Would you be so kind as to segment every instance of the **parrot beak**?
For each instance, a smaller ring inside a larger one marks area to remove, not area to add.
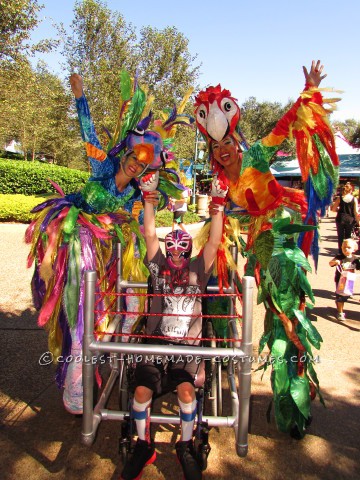
[[[215,101],[210,107],[208,115],[206,127],[207,133],[212,139],[216,141],[220,141],[228,134],[229,130],[229,125],[228,120]]]

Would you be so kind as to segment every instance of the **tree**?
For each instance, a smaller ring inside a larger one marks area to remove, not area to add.
[[[2,141],[14,138],[20,142],[26,160],[34,160],[40,152],[52,157],[55,163],[63,165],[69,165],[74,157],[81,158],[79,152],[83,150],[78,133],[78,126],[70,128],[72,120],[69,115],[72,99],[59,78],[49,73],[44,64],[40,64],[34,70],[29,63],[23,60],[22,62],[2,62],[3,67],[0,72],[0,83],[2,87],[0,91],[0,137]]]
[[[72,34],[67,36],[63,52],[70,72],[76,72],[82,75],[87,97],[91,106],[91,111],[94,122],[99,133],[103,124],[112,132],[116,122],[118,103],[120,70],[125,69],[133,73],[134,69],[134,58],[131,52],[136,36],[132,27],[128,25],[121,14],[109,10],[101,0],[84,0],[75,2],[74,13],[74,19],[71,24]]]
[[[39,5],[37,0],[0,0],[0,61],[7,60],[16,61],[22,55],[32,54],[36,51],[44,52],[50,49],[54,43],[48,40],[44,40],[36,44],[29,43],[32,30],[39,24],[38,16],[38,12],[44,7]]]
[[[140,41],[137,50],[138,66],[141,78],[145,81],[149,88],[149,92],[155,96],[157,108],[163,109],[182,99],[187,90],[191,87],[195,88],[200,66],[193,66],[196,56],[191,56],[188,47],[189,40],[174,27],[167,27],[161,31],[149,26],[142,29]]]
[[[146,83],[150,94],[154,96],[155,100],[153,107],[154,117],[158,119],[161,110],[168,110],[180,102],[188,90],[196,87],[200,66],[194,64],[196,57],[191,55],[188,48],[189,40],[174,27],[167,27],[161,30],[148,26],[141,30],[140,40],[136,50],[137,64],[140,78]],[[183,158],[192,159],[194,155],[195,131],[188,128],[179,127],[174,142],[174,148],[177,158]],[[193,115],[193,107],[192,102],[187,105],[185,111],[189,116]]]
[[[121,14],[109,10],[101,0],[84,0],[75,2],[75,18],[71,25],[73,34],[66,37],[64,53],[70,71],[76,71],[83,76],[85,89],[96,128],[100,135],[103,124],[111,132],[113,132],[118,112],[119,82],[121,69],[125,69],[131,74],[138,77],[140,85],[148,90],[149,95],[155,95],[155,101],[152,108],[155,118],[159,118],[160,112],[180,101],[189,87],[194,85],[198,75],[198,67],[192,67],[193,58],[188,51],[188,40],[173,27],[168,27],[161,31],[148,27],[142,29],[140,41],[136,44],[136,31],[126,22]],[[192,156],[194,149],[193,133],[186,133],[186,142],[182,142],[185,129],[181,128],[182,143],[175,141],[178,156]],[[105,144],[104,138],[100,139]]]
[[[294,103],[290,101],[284,106],[277,102],[270,102],[266,101],[258,103],[255,97],[249,97],[241,106],[241,127],[247,141],[250,145],[269,134],[279,120],[289,109],[292,105]],[[295,143],[286,139],[281,146],[281,150],[291,155],[295,155]]]
[[[357,148],[360,148],[360,125],[359,125],[351,136],[350,135],[349,141],[351,145]]]
[[[360,135],[360,123],[354,119],[348,119],[342,122],[338,121],[332,122],[332,126],[335,130],[339,130],[348,141],[352,144],[356,145],[356,146],[360,145],[359,137]]]

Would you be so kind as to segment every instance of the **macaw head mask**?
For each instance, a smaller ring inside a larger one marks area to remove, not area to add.
[[[137,157],[138,163],[143,163],[145,167],[139,176],[143,175],[148,170],[156,171],[166,164],[167,156],[167,151],[163,143],[162,137],[157,131],[147,130],[152,117],[151,113],[138,123],[135,129],[128,131],[125,138],[111,149],[108,153],[109,157],[114,157],[125,149],[127,153],[134,151]]]
[[[190,262],[190,258],[192,250],[192,237],[187,233],[181,230],[175,230],[165,236],[165,242],[166,258],[168,263],[170,267],[176,270],[180,270],[187,267]],[[173,260],[173,256],[175,251],[177,251],[182,261],[178,264],[174,264]]]
[[[225,136],[233,134],[240,119],[240,109],[235,98],[231,97],[230,91],[221,89],[220,84],[215,87],[209,87],[198,94],[195,100],[195,105],[196,123],[200,132],[209,140],[221,141]]]

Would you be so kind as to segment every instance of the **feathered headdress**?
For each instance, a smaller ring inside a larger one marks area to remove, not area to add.
[[[193,117],[183,114],[184,108],[193,90],[187,92],[179,107],[174,106],[172,110],[167,112],[163,112],[163,121],[155,119],[153,131],[148,129],[152,119],[152,114],[150,108],[154,100],[153,96],[147,97],[145,92],[140,86],[137,80],[132,80],[128,72],[122,70],[120,81],[120,90],[119,113],[115,130],[112,136],[107,130],[110,140],[108,146],[108,155],[113,158],[125,150],[134,150],[141,161],[147,164],[149,170],[157,170],[163,167],[165,168],[167,163],[172,157],[171,153],[173,136],[175,135],[177,125],[182,125],[191,126],[194,121]]]

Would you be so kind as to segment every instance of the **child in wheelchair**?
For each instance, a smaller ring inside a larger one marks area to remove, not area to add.
[[[145,262],[149,270],[154,294],[146,326],[147,343],[179,344],[196,345],[200,344],[202,327],[201,308],[201,295],[205,291],[222,237],[223,209],[227,192],[227,187],[214,178],[212,188],[212,196],[217,207],[212,210],[210,233],[208,241],[201,254],[191,260],[192,237],[187,233],[177,229],[165,236],[165,256],[161,250],[155,227],[155,208],[158,203],[158,173],[147,175],[140,181],[144,199],[144,223],[147,252]],[[176,453],[186,480],[202,479],[202,471],[196,457],[193,440],[193,434],[196,411],[195,385],[203,375],[203,364],[196,356],[191,359],[163,355],[150,359],[144,358],[135,366],[135,390],[132,408],[132,415],[136,424],[138,439],[132,457],[126,462],[121,475],[122,480],[133,480],[139,478],[144,467],[154,462],[156,458],[154,443],[150,436],[150,408],[153,396],[161,393],[165,372],[172,387],[176,390],[180,409],[181,429],[181,438],[176,444]]]

